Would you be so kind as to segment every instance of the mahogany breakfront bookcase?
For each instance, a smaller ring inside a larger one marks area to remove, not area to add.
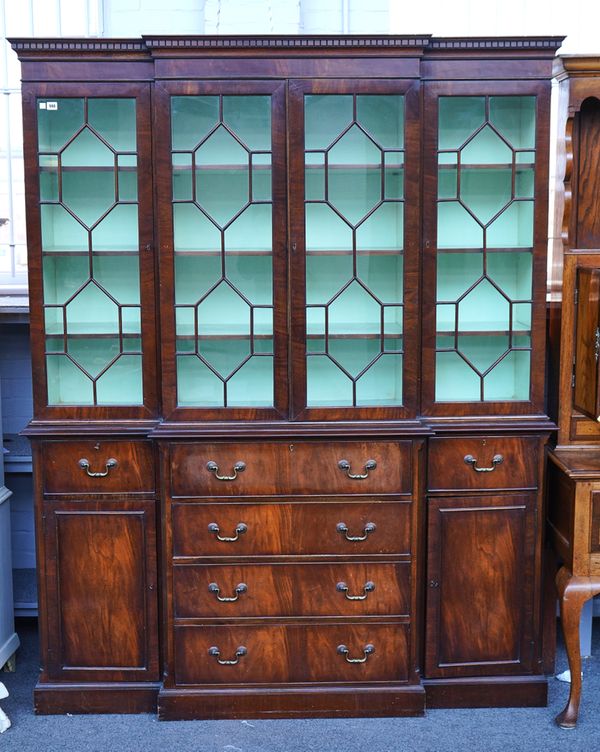
[[[445,39],[426,36],[292,37],[149,37],[127,40],[14,39],[11,43],[22,61],[35,415],[27,430],[34,448],[43,669],[34,695],[38,713],[159,710],[160,718],[417,715],[426,707],[545,704],[546,698],[542,548],[544,447],[554,427],[544,409],[549,80],[559,38]]]

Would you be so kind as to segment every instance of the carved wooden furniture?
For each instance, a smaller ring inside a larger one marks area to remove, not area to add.
[[[387,37],[145,38],[141,40],[12,40],[22,60],[36,414],[28,430],[35,446],[41,599],[43,670],[35,693],[38,712],[146,710],[157,706],[161,718],[404,715],[429,707],[544,704],[541,537],[544,448],[553,427],[544,410],[546,224],[549,80],[558,38],[474,40]]]
[[[560,366],[555,362],[555,371],[560,374],[559,397],[559,429],[557,447],[550,454],[548,482],[548,522],[550,539],[562,562],[557,581],[563,627],[571,676],[571,684],[568,704],[555,720],[562,728],[573,728],[577,721],[581,692],[581,664],[579,634],[579,623],[583,604],[600,591],[600,427],[598,421],[598,364],[600,345],[598,282],[600,278],[600,184],[597,168],[600,139],[600,59],[565,56],[560,59],[561,110],[566,114],[566,161],[563,222],[564,264],[562,287],[562,319],[551,322],[554,335],[553,351],[560,354]]]

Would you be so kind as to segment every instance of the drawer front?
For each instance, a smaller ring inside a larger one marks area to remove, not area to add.
[[[450,490],[532,488],[536,488],[538,483],[540,439],[536,437],[502,437],[436,438],[429,440],[428,484],[430,492]]]
[[[358,503],[345,502],[304,502],[275,504],[211,503],[172,503],[173,556],[195,556],[225,557],[295,555],[333,555],[406,554],[410,553],[412,503],[408,502],[388,502],[368,501]]]
[[[271,442],[251,442],[199,444],[171,444],[171,494],[176,497],[245,496],[267,496],[297,494],[319,495],[348,494],[410,493],[412,485],[411,454],[412,442],[323,442],[316,441],[291,443]]]
[[[381,441],[342,442],[303,442],[290,445],[290,475],[292,492],[318,495],[345,494],[377,494],[382,493],[399,494],[410,493],[412,488],[411,442]]]
[[[114,493],[155,493],[155,478],[152,443],[147,441],[105,440],[71,442],[42,442],[43,488],[45,493],[52,494],[87,493],[93,494]]]
[[[174,606],[176,618],[220,617],[225,618],[252,617],[398,615],[408,615],[410,600],[410,563],[395,564],[366,563],[317,564],[237,565],[211,566],[189,565],[174,566]]]
[[[249,625],[198,627],[185,626],[175,627],[174,643],[175,655],[175,681],[177,685],[249,683],[407,681],[409,674],[409,641],[407,624],[370,624],[355,624],[275,625],[271,626]],[[350,663],[347,659],[354,660],[367,658],[362,662]],[[373,652],[364,652],[368,645],[373,647]],[[222,665],[218,660],[236,662]],[[348,652],[341,651],[342,645]]]

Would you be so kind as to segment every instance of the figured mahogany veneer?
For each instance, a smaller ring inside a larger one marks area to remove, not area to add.
[[[154,448],[150,441],[109,440],[68,442],[46,441],[41,444],[43,468],[43,490],[45,494],[120,494],[124,493],[153,494],[155,489]],[[93,477],[89,473],[100,473]]]
[[[410,554],[412,505],[406,502],[366,501],[359,503],[351,499],[340,501],[266,504],[172,503],[173,553],[175,557],[231,557],[289,555],[326,555],[349,556],[368,554]],[[233,542],[221,541],[208,529],[211,522],[218,525],[221,537],[233,537],[237,526],[242,522],[248,529]],[[337,529],[341,522],[347,529],[347,533]],[[369,524],[376,528],[367,533]],[[348,540],[348,538],[365,538],[361,540]]]
[[[407,623],[370,623],[291,625],[264,626],[259,625],[199,627],[177,626],[175,630],[175,680],[179,686],[205,684],[317,682],[347,682],[384,681],[406,682],[409,678],[409,632]],[[219,665],[216,656],[208,655],[210,647],[217,647],[220,660],[236,660],[236,651],[241,647],[247,648],[246,654],[239,656],[235,665]],[[348,663],[345,655],[337,650],[341,644],[349,650],[347,657],[353,660],[365,658],[364,650],[368,644],[375,648],[362,663]]]
[[[202,444],[172,444],[171,449],[171,493],[175,497],[232,496],[268,496],[302,494],[322,495],[349,494],[410,493],[412,481],[411,442],[393,442],[373,441],[337,442],[314,442],[253,442]],[[364,468],[370,460],[377,464],[373,469]],[[214,463],[219,468],[216,472],[209,469],[209,463]],[[236,472],[235,465],[242,462],[245,468]],[[367,477],[352,479],[348,477],[348,473]],[[236,478],[232,480],[219,480],[216,476],[217,472],[221,477]],[[347,470],[339,466],[345,460],[348,464]]]
[[[430,492],[493,489],[534,488],[538,486],[539,441],[538,437],[487,437],[451,438],[435,438],[430,441],[429,460],[428,485]]]
[[[394,564],[348,562],[332,564],[299,564],[178,565],[173,568],[174,588],[174,618],[234,618],[251,617],[401,615],[407,616],[410,612],[410,563]],[[233,601],[221,602],[217,598],[237,598]]]

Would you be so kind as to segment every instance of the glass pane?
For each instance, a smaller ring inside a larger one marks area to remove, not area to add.
[[[119,356],[120,350],[119,342],[118,338],[105,337],[101,339],[100,338],[80,337],[67,337],[67,352],[76,363],[89,374],[90,377],[95,378],[103,371]]]
[[[50,100],[38,99],[38,147],[40,152],[58,152],[66,143],[84,124],[84,99],[56,99]]]
[[[458,302],[458,321],[459,331],[484,331],[507,330],[509,326],[510,303],[488,280],[484,279]]]
[[[316,254],[306,257],[306,304],[327,303],[348,282],[352,279],[352,256],[348,254],[331,255]]]
[[[325,204],[306,204],[306,251],[317,250],[352,250],[352,229],[349,224],[336,214],[332,208]]]
[[[193,204],[174,204],[173,209],[174,237],[174,247],[176,251],[207,251],[220,252],[221,246],[221,233],[217,226],[201,212],[199,208]]]
[[[436,356],[436,380],[435,397],[436,401],[451,402],[471,402],[480,400],[480,378],[477,374],[456,352],[438,352]]]
[[[171,122],[172,144],[173,150],[193,150],[219,122],[219,96],[181,96],[171,98]]]
[[[307,95],[305,99],[305,149],[325,149],[351,124],[353,117],[353,97],[349,95]]]
[[[43,280],[44,300],[45,304],[64,304],[89,278],[89,261],[87,257],[79,256],[54,256],[46,255],[43,259]]]
[[[511,204],[490,226],[488,232],[488,248],[499,248],[512,247],[517,248],[533,246],[533,233],[534,201],[518,201]]]
[[[357,119],[360,124],[381,147],[389,149],[404,149],[404,98],[396,95],[360,95],[356,97]]]
[[[142,358],[138,355],[123,355],[97,380],[97,400],[99,405],[142,404]]]
[[[390,251],[403,249],[404,229],[404,204],[399,202],[384,202],[356,229],[356,250],[381,250]]]
[[[94,251],[110,250],[115,251],[137,251],[139,247],[138,212],[137,204],[118,204],[110,211],[108,215],[97,224],[92,231],[92,246]]]
[[[307,358],[307,407],[336,406],[353,406],[352,382],[335,364],[328,356],[312,355]]]
[[[42,234],[42,251],[72,252],[77,251],[83,252],[88,250],[88,230],[63,207],[57,204],[44,204],[40,207]]]
[[[177,365],[177,402],[179,406],[194,406],[217,407],[224,405],[224,393],[223,382],[196,356],[184,356],[180,355],[176,357]]]
[[[444,202],[438,204],[438,248],[483,248],[483,229],[476,219],[472,217],[464,207],[459,202]]]
[[[274,398],[273,383],[274,385],[273,359],[269,357],[253,357],[228,381],[228,406],[247,406],[268,407],[273,405]]]
[[[438,149],[459,149],[465,142],[485,121],[485,97],[439,97],[439,136]]]
[[[499,96],[490,98],[490,121],[504,136],[514,149],[535,149],[535,124],[536,120],[535,113],[536,99],[532,96]]]
[[[270,97],[254,95],[250,96],[223,96],[223,121],[228,128],[233,131],[249,150],[256,151],[271,151],[271,110]]]
[[[402,385],[403,355],[383,354],[358,380],[356,388],[357,395],[356,400],[357,406],[402,406]]]
[[[72,334],[94,333],[103,334],[117,334],[119,330],[119,309],[117,304],[94,283],[90,283],[66,305],[67,331]]]
[[[94,404],[93,383],[66,355],[47,355],[46,360],[48,395],[48,405],[87,405]]]
[[[357,254],[357,276],[376,297],[383,303],[401,302],[403,298],[403,275],[404,261],[403,256],[396,254]]]
[[[485,169],[469,170],[461,170],[460,198],[467,208],[472,212],[482,225],[486,225],[510,202],[512,194],[512,170],[489,170]]]
[[[267,204],[252,204],[225,230],[225,252],[272,252],[272,208],[270,203]]]
[[[484,379],[484,400],[502,400],[506,401],[529,400],[530,384],[530,351],[512,350]]]
[[[217,255],[195,255],[175,254],[175,301],[177,305],[185,303],[192,304],[198,302],[205,294],[211,288],[217,283],[221,276],[221,258]]]
[[[115,179],[113,171],[102,171],[84,170],[72,171],[64,170],[62,176],[62,201],[87,227],[91,227],[115,204]]]
[[[89,129],[89,128],[85,128],[63,151],[61,157],[62,168],[91,167],[101,167],[110,169],[114,169],[115,157],[114,152],[99,138]]]
[[[105,98],[107,99],[90,99],[88,103],[88,121],[91,127],[116,151],[136,151],[136,128],[135,101],[131,99]]]

